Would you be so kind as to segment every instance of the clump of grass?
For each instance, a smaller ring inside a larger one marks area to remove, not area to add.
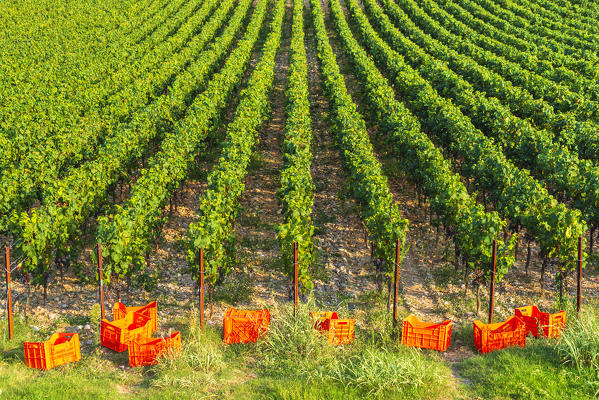
[[[271,377],[275,376],[306,381],[312,385],[334,385],[344,390],[372,398],[404,398],[408,396],[431,399],[442,397],[451,391],[451,373],[448,367],[440,360],[426,352],[401,346],[397,341],[382,336],[380,332],[370,332],[370,328],[358,331],[354,341],[351,345],[337,346],[329,345],[326,338],[314,329],[308,310],[315,309],[310,303],[301,306],[295,314],[291,305],[276,309],[267,338],[257,346],[261,357],[258,363],[262,370]]]
[[[585,368],[590,368],[599,372],[599,334],[599,316],[597,312],[589,309],[582,313],[580,317],[570,317],[565,329],[560,340],[558,341],[557,348],[564,362],[575,366],[579,371]],[[573,312],[569,315],[575,315]]]
[[[270,374],[286,373],[290,369],[310,370],[331,357],[332,350],[313,327],[313,322],[308,312],[309,306],[302,305],[295,315],[292,304],[271,308],[272,315],[267,338],[258,342],[258,350],[261,355],[260,365]]]
[[[490,398],[515,398],[526,399],[549,398],[597,398],[599,394],[599,340],[596,336],[599,320],[596,308],[589,306],[578,320],[575,310],[571,306],[567,308],[568,318],[565,330],[560,339],[527,338],[526,348],[511,348],[467,358],[457,363],[456,367],[460,374],[470,382],[468,389],[472,397]],[[454,334],[464,337],[471,336],[472,329],[456,329]]]
[[[341,357],[336,358],[320,372],[324,372],[318,377],[323,381],[339,382],[346,386],[351,386],[359,389],[368,395],[376,398],[385,397],[393,393],[400,393],[405,396],[418,394],[433,398],[435,390],[446,385],[446,377],[443,372],[444,368],[433,359],[427,357],[419,350],[408,348],[399,348],[393,349],[364,346]]]
[[[152,377],[150,381],[151,386],[160,389],[179,389],[184,391],[201,388],[216,382],[218,374],[227,366],[225,358],[225,348],[218,332],[207,327],[204,333],[200,331],[197,313],[192,309],[189,315],[186,336],[182,342],[182,351],[180,356],[173,354],[167,354],[160,363],[152,367],[148,371]]]
[[[514,347],[493,352],[489,354],[480,354],[465,359],[456,364],[456,368],[462,377],[466,379],[469,383],[468,387],[463,387],[469,393],[467,398],[520,399],[556,399],[560,398],[577,399],[586,399],[597,398],[597,389],[592,382],[594,372],[589,369],[578,371],[573,367],[562,363],[556,349],[554,341],[544,339],[531,339],[527,341],[526,348]]]
[[[471,348],[474,348],[473,329],[473,325],[470,321],[460,324],[455,322],[452,329],[452,333],[451,342],[453,343],[459,340],[465,345]]]
[[[94,333],[93,337],[94,345],[97,346],[100,341],[100,336],[99,328],[100,330],[101,312],[100,306],[98,303],[94,303],[91,308],[88,315],[90,323],[94,328]]]

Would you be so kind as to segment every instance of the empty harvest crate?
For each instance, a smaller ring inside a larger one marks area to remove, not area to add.
[[[537,308],[539,307],[533,305],[521,307],[515,309],[515,316],[516,316],[523,320],[526,326],[526,336],[530,332],[533,336],[538,338],[540,336],[539,327],[541,327],[543,337],[552,337],[556,338],[560,337],[566,323],[566,312],[563,311],[553,314],[542,312]]]
[[[328,331],[330,327],[330,321],[333,319],[339,319],[337,312],[311,312],[310,315],[314,322],[314,328],[320,331]]]
[[[525,347],[526,337],[526,328],[524,322],[519,318],[515,316],[511,316],[504,322],[489,324],[484,324],[480,321],[476,320],[473,324],[473,330],[474,344],[478,351],[482,353],[486,353],[512,346],[516,346]]]
[[[330,326],[328,330],[328,339],[329,343],[336,345],[345,344],[349,344],[354,340],[355,320],[353,319],[330,319]]]
[[[409,346],[444,351],[448,348],[450,344],[452,325],[452,321],[447,320],[440,324],[424,322],[420,321],[416,316],[411,315],[403,320],[402,339],[402,344]]]
[[[119,302],[115,303],[113,309],[113,320],[121,319],[125,317],[127,313],[134,312],[138,312],[139,314],[146,315],[151,318],[152,322],[152,332],[157,331],[157,303],[158,302],[154,301],[144,306],[134,306],[128,307],[123,304]]]
[[[254,311],[238,310],[231,308],[225,312],[223,324],[223,339],[226,344],[256,342],[258,338],[266,333],[270,322],[270,313],[268,309]]]
[[[181,355],[181,336],[179,331],[173,333],[170,337],[158,338],[152,338],[133,340],[129,343],[129,363],[130,367],[133,367],[157,364],[160,357],[169,354]]]
[[[106,347],[118,352],[124,351],[128,349],[128,343],[132,340],[137,340],[151,337],[152,320],[147,315],[143,315],[136,312],[127,313],[125,317],[111,322],[105,319],[101,321],[101,344]]]
[[[59,365],[72,362],[78,362],[81,358],[79,338],[78,333],[56,333],[51,336],[49,340],[44,342],[23,342],[24,350],[25,362],[28,367],[37,369],[48,370]]]

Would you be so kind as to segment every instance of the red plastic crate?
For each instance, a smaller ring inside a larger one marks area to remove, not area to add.
[[[223,339],[226,344],[256,342],[258,338],[266,333],[270,322],[270,313],[268,309],[254,311],[238,310],[231,308],[225,312],[223,324]]]
[[[474,344],[478,351],[482,353],[486,353],[512,346],[516,346],[525,347],[526,339],[526,328],[525,323],[518,317],[512,316],[504,322],[489,324],[484,324],[480,321],[474,321],[473,328]]]
[[[402,339],[402,344],[408,346],[445,351],[449,347],[451,338],[452,321],[447,320],[440,324],[424,322],[420,321],[416,316],[411,315],[403,320]]]
[[[542,327],[542,336],[546,338],[548,337],[559,338],[566,324],[566,312],[563,311],[553,314],[542,312],[537,308],[539,307],[533,305],[521,307],[515,309],[515,316],[516,316],[523,320],[526,326],[526,336],[530,332],[533,336],[538,338],[541,334],[538,327]]]
[[[170,337],[160,338],[152,338],[136,340],[132,340],[129,344],[129,363],[130,367],[153,365],[157,364],[160,357],[170,353],[175,354],[180,356],[181,352],[181,336],[179,331],[173,333]]]
[[[329,343],[336,345],[345,344],[349,344],[354,340],[355,323],[355,319],[330,319],[330,326],[328,332],[328,339]]]
[[[128,313],[133,312],[138,312],[139,314],[146,315],[151,318],[152,322],[152,332],[157,331],[157,303],[158,302],[154,301],[144,306],[132,306],[128,307],[120,302],[115,303],[113,307],[113,320],[117,321],[116,320],[124,318]]]
[[[145,339],[151,337],[152,320],[146,315],[140,314],[136,312],[126,314],[125,318],[110,322],[105,319],[101,321],[101,344],[106,347],[118,352],[124,351],[128,349],[128,343],[133,340]]]
[[[333,319],[339,319],[337,312],[310,312],[310,316],[314,321],[314,328],[320,331],[329,331],[330,325],[330,321]]]
[[[79,361],[81,358],[79,337],[77,333],[56,333],[51,336],[49,340],[44,342],[23,342],[24,350],[25,362],[28,367],[37,369],[48,370],[62,364]]]

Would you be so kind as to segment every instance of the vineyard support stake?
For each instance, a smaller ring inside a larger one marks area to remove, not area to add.
[[[199,291],[200,315],[200,325],[202,332],[205,326],[204,303],[205,294],[204,281],[204,249],[199,249],[200,278]]]
[[[580,236],[578,242],[578,254],[577,277],[577,312],[580,316],[582,297],[582,260],[583,256],[582,251],[582,236]]]
[[[104,297],[103,274],[103,266],[102,247],[99,242],[97,245],[98,268],[99,286],[99,296],[101,315],[101,319],[105,319],[105,310]]]
[[[393,311],[393,319],[394,327],[397,327],[398,323],[398,313],[397,307],[399,292],[399,274],[400,252],[400,246],[401,244],[399,239],[397,239],[396,244],[395,264],[394,283],[394,288]]]
[[[298,283],[298,243],[294,241],[293,245],[294,257],[294,278],[293,282],[294,286],[294,299],[295,309],[297,309],[299,304]]]
[[[7,307],[8,321],[9,339],[12,340],[13,338],[13,323],[12,306],[11,283],[10,260],[10,250],[7,245],[5,248],[5,258],[6,272],[7,294]]]
[[[489,311],[488,322],[489,324],[493,323],[494,304],[495,290],[495,281],[496,269],[497,247],[497,239],[495,239],[493,243],[492,261],[491,272],[490,290],[489,299]]]
[[[26,300],[25,315],[25,319],[26,325],[28,322],[28,317],[30,313],[30,303],[31,283],[31,278],[29,273],[27,273],[26,276],[27,291]]]

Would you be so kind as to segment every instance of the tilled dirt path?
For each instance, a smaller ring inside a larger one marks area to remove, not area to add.
[[[328,118],[329,102],[322,90],[322,80],[318,64],[313,26],[309,6],[309,2],[305,2],[304,20],[305,24],[309,90],[310,96],[312,124],[314,134],[312,172],[314,183],[316,187],[313,219],[317,230],[315,240],[319,257],[317,261],[324,270],[324,277],[315,281],[315,293],[325,306],[335,306],[344,299],[351,301],[361,294],[375,289],[372,264],[370,260],[370,253],[365,241],[366,235],[365,229],[359,217],[356,202],[347,196],[346,177]]]
[[[280,257],[279,243],[276,238],[276,228],[282,222],[281,209],[277,196],[277,191],[280,186],[279,173],[282,163],[281,137],[285,123],[285,90],[289,65],[289,51],[291,31],[292,5],[287,3],[281,43],[276,59],[274,80],[270,98],[270,117],[261,129],[251,169],[246,180],[246,187],[240,203],[242,210],[235,225],[240,271],[248,274],[251,293],[248,299],[249,305],[254,307],[261,304],[286,300],[287,280],[277,261]]]

